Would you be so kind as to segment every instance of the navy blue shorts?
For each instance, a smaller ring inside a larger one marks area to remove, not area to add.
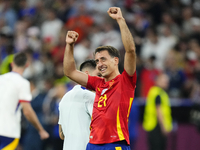
[[[131,150],[130,147],[131,146],[127,144],[126,141],[118,141],[120,142],[116,142],[107,144],[94,144],[88,143],[86,149],[87,150]]]
[[[7,150],[15,150],[17,147],[19,142],[19,138],[12,138],[1,136],[0,137],[0,149]]]

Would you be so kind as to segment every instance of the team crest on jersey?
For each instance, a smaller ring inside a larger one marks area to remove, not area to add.
[[[113,79],[110,83],[109,81],[109,88],[110,90],[115,81]]]
[[[109,88],[107,88],[105,89],[103,89],[101,93],[102,96],[108,89]]]

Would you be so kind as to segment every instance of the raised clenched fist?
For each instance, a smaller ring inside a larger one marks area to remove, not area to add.
[[[79,35],[77,32],[73,31],[68,31],[66,37],[66,43],[72,45],[70,44],[74,44],[77,40]]]
[[[121,11],[122,10],[118,7],[110,7],[108,11],[107,12],[111,18],[116,19],[116,20],[119,19],[123,18]]]

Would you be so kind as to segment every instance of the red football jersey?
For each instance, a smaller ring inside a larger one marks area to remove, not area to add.
[[[103,78],[101,78],[93,76],[89,76],[87,86],[88,89],[94,90],[96,91],[96,95],[94,103],[93,110],[91,125],[90,139],[89,143],[96,144],[100,144],[118,142],[116,141],[126,140],[128,144],[130,144],[129,139],[128,124],[128,120],[133,99],[134,99],[134,95],[136,84],[136,73],[132,76],[128,75],[125,70],[124,70],[122,74],[119,75],[112,80],[107,82],[105,82]]]

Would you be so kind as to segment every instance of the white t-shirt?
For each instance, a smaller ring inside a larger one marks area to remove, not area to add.
[[[20,138],[21,126],[20,127],[21,119],[21,108],[20,101],[31,101],[32,97],[30,90],[30,85],[29,81],[25,79],[20,75],[18,73],[12,72],[11,72],[1,75],[0,76],[0,135],[3,136],[14,138]]]
[[[92,114],[93,104],[95,97],[95,93],[85,89],[82,89],[80,85],[76,85],[72,90],[66,93],[59,104],[59,122],[58,122],[62,127],[63,132],[65,137],[63,150],[85,150],[86,146],[89,141],[90,127],[91,118]]]

